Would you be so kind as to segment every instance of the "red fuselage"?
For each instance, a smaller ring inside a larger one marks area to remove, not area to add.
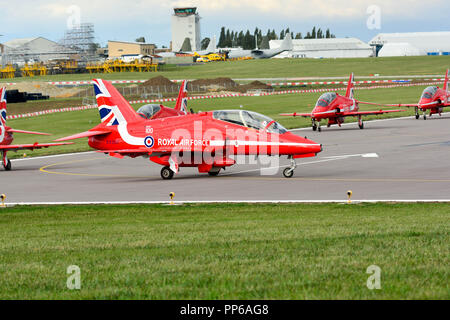
[[[314,120],[319,121],[326,119],[328,119],[330,124],[343,123],[345,118],[342,115],[342,113],[355,112],[359,110],[359,106],[355,100],[339,95],[335,93],[330,92],[321,96],[317,102],[316,105],[312,111],[311,116]]]
[[[444,106],[450,102],[450,92],[443,89],[435,86],[431,86],[426,88],[423,92],[418,105],[420,110],[425,111],[430,109],[430,115],[434,114],[438,114],[442,113]]]
[[[235,164],[227,155],[291,155],[295,158],[308,157],[314,156],[322,150],[321,145],[309,140],[295,135],[289,132],[276,123],[263,123],[268,126],[267,130],[258,130],[251,127],[248,123],[244,125],[236,123],[236,118],[231,117],[226,120],[217,119],[220,115],[213,112],[203,112],[198,114],[189,114],[182,117],[172,117],[150,120],[143,119],[139,122],[107,127],[111,132],[104,135],[89,137],[89,145],[93,148],[104,151],[111,150],[126,150],[129,155],[133,156],[132,150],[136,149],[142,152],[143,149],[148,151],[150,160],[162,165],[168,165],[171,154],[184,154],[184,160],[178,164],[182,166],[200,166],[205,164],[205,159],[198,160],[194,163],[186,154],[203,153],[211,154],[217,166],[227,166]],[[91,130],[101,130],[105,128],[104,123]],[[245,111],[226,111],[232,115]],[[135,142],[141,140],[141,144]]]

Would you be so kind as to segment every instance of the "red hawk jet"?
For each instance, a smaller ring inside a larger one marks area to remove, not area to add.
[[[295,159],[315,156],[322,151],[322,146],[315,142],[295,135],[273,120],[263,115],[254,112],[242,110],[224,110],[196,113],[187,113],[183,116],[175,116],[159,118],[144,118],[135,111],[110,82],[96,79],[94,85],[101,123],[89,131],[56,140],[64,141],[88,137],[88,142],[91,147],[111,156],[121,158],[128,156],[133,158],[142,156],[157,164],[162,165],[161,175],[162,179],[170,179],[178,172],[180,167],[196,167],[200,173],[207,173],[212,176],[218,175],[221,170],[237,163],[232,157],[237,155],[276,156],[287,155],[291,160],[291,166],[283,170],[283,175],[289,178],[293,176],[296,165]]]
[[[403,104],[389,105],[387,106],[406,107],[415,107],[415,115],[416,119],[420,119],[419,110],[423,112],[423,119],[426,121],[427,117],[426,113],[428,109],[430,118],[434,114],[438,114],[441,116],[444,107],[450,107],[450,92],[448,91],[449,77],[449,70],[447,70],[445,77],[443,89],[436,86],[429,86],[424,90],[418,103],[414,104]]]
[[[6,109],[7,104],[5,96],[7,90],[3,87],[4,88],[0,88],[0,150],[2,157],[2,163],[5,170],[7,171],[11,170],[11,161],[7,157],[7,151],[15,151],[22,150],[26,149],[31,150],[50,147],[55,146],[71,144],[72,143],[50,143],[38,144],[40,143],[17,145],[12,145],[13,139],[13,133],[20,133],[40,135],[50,135],[46,133],[35,132],[13,129],[10,127],[6,126],[6,118],[7,114]]]
[[[328,92],[320,96],[314,108],[311,113],[283,113],[282,116],[293,116],[310,117],[312,120],[312,130],[321,132],[321,121],[328,119],[327,127],[336,124],[340,126],[344,122],[346,117],[357,117],[359,128],[363,130],[364,126],[362,116],[375,115],[394,112],[400,112],[405,110],[389,110],[367,111],[359,111],[359,104],[376,105],[381,105],[379,104],[359,101],[354,98],[354,75],[351,74],[348,84],[345,96],[342,96],[334,92]]]

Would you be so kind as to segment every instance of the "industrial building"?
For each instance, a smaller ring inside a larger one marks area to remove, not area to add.
[[[113,41],[109,40],[108,43],[108,52],[109,58],[119,58],[123,56],[134,55],[138,56],[139,54],[144,56],[149,55],[153,55],[155,50],[156,46],[155,44],[136,42]]]
[[[297,39],[293,40],[293,51],[286,51],[274,57],[275,58],[357,58],[370,57],[374,56],[374,50],[371,46],[356,38],[329,38],[325,39]],[[269,43],[271,49],[275,49],[281,47],[282,40],[271,40]]]
[[[9,64],[15,64],[22,66],[27,63],[44,62],[55,59],[69,59],[76,55],[76,51],[70,48],[65,47],[55,42],[42,37],[37,37],[35,38],[26,38],[10,40],[2,44],[3,50],[2,49],[1,63],[2,65]]]
[[[407,56],[430,55],[450,55],[450,32],[415,32],[413,33],[381,33],[374,37],[369,43],[372,46],[376,49],[377,56],[383,57],[384,56]]]
[[[191,47],[193,51],[197,51],[201,49],[200,15],[197,12],[197,8],[193,7],[188,8],[174,8],[174,13],[172,16],[171,27],[172,25],[172,51],[177,52],[181,51],[181,49],[186,38],[190,39]]]

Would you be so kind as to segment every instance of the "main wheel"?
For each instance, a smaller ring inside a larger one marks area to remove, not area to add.
[[[285,168],[283,171],[283,176],[286,178],[291,178],[293,176],[294,172],[294,170],[290,168]]]
[[[364,124],[362,121],[360,125],[359,123],[359,128],[362,129],[364,129]]]
[[[218,176],[220,172],[220,168],[218,171],[212,171],[208,172],[208,175],[211,176]]]
[[[427,118],[426,114],[424,114],[423,117],[424,120],[428,119]]]
[[[171,167],[166,166],[161,169],[161,177],[165,180],[169,180],[173,178],[174,174],[174,172],[169,168]]]
[[[4,168],[6,171],[10,171],[12,167],[11,161],[8,159],[6,166],[4,166]]]
[[[318,128],[318,132],[321,132],[322,130],[320,126]]]
[[[312,128],[313,131],[316,131],[317,129],[317,125],[313,125]]]
[[[417,113],[415,116],[416,119],[419,119],[420,117],[419,113],[418,115]]]

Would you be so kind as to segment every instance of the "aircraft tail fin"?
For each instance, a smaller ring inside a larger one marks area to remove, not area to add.
[[[188,113],[187,102],[187,91],[188,93],[187,87],[188,81],[184,79],[181,85],[178,97],[176,103],[174,110],[175,108],[175,110],[183,113],[186,114]]]
[[[130,123],[140,121],[142,120],[128,102],[110,82],[100,79],[94,79],[93,81],[96,98],[101,120],[106,126],[114,126],[123,123]]]
[[[284,39],[279,49],[283,51],[292,51],[293,49],[293,45],[291,33],[287,33],[287,34]]]
[[[447,91],[448,91],[449,79],[449,69],[447,69],[444,83],[444,90]]]
[[[213,38],[211,38],[208,46],[207,49],[206,49],[208,53],[215,53],[216,49],[216,38],[214,35]]]
[[[354,97],[354,83],[355,85],[354,79],[354,75],[353,72],[350,76],[349,81],[347,87],[346,94],[345,96],[350,99],[353,99]]]
[[[6,119],[7,113],[6,106],[7,108],[6,93],[6,89],[5,87],[1,87],[0,90],[0,121],[1,121],[0,125],[6,126]]]

